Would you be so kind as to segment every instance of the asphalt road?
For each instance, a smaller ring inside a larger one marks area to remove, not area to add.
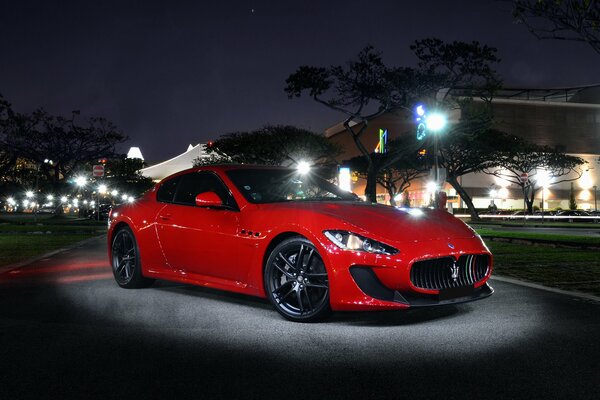
[[[453,399],[526,398],[597,399],[600,386],[600,304],[494,281],[496,292],[491,298],[472,303],[435,309],[377,313],[338,313],[328,322],[317,324],[298,324],[285,321],[263,300],[196,287],[160,282],[146,290],[123,290],[113,282],[106,258],[103,237],[80,247],[0,276],[0,399],[51,398],[270,399],[308,398],[327,399],[409,399],[424,398]]]

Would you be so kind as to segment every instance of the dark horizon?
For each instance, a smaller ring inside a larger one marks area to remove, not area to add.
[[[341,116],[305,98],[289,100],[283,90],[286,77],[301,65],[332,65],[346,62],[368,43],[383,52],[384,61],[390,65],[414,65],[414,59],[408,45],[418,39],[438,37],[444,40],[478,41],[496,47],[502,61],[497,68],[507,87],[572,87],[600,83],[596,66],[599,55],[583,43],[554,41],[539,41],[522,26],[513,24],[509,2],[467,0],[458,2],[431,0],[417,4],[383,1],[368,7],[366,2],[305,2],[298,4],[262,1],[209,4],[181,2],[110,3],[96,4],[67,1],[57,5],[39,1],[26,1],[0,5],[0,33],[5,40],[0,73],[0,93],[20,112],[29,112],[41,107],[54,114],[69,115],[72,110],[81,110],[82,116],[102,116],[112,121],[131,139],[120,148],[125,153],[130,146],[140,147],[145,158],[151,162],[158,162],[180,154],[191,144],[207,141],[227,132],[252,130],[266,124],[290,124],[320,132],[341,120]]]

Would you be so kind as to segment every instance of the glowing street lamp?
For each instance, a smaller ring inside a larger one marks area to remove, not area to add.
[[[546,190],[550,184],[550,177],[548,171],[544,169],[542,169],[537,171],[536,175],[537,179],[537,183],[541,188],[541,216],[542,224],[544,221],[544,205],[545,201],[544,196]]]
[[[62,196],[60,199],[63,204],[67,202],[68,200],[69,199],[65,196]]]
[[[112,196],[115,197],[118,195],[118,191],[117,190],[113,190],[111,193]]]
[[[108,190],[108,187],[104,184],[100,184],[98,187],[98,192],[101,194],[106,194]]]
[[[306,161],[300,161],[297,166],[298,173],[299,173],[302,175],[304,175],[310,172],[311,167],[309,163]]]
[[[444,129],[447,123],[447,119],[446,116],[440,113],[433,113],[426,118],[426,126],[429,131],[436,133]]]
[[[418,124],[417,129],[417,139],[422,141],[426,136],[427,132],[433,132],[434,152],[434,178],[436,185],[441,186],[441,182],[439,182],[439,167],[438,134],[447,126],[447,117],[443,114],[439,112],[433,112],[430,114],[427,113],[423,105],[418,105],[415,110],[417,116],[416,120]],[[435,207],[438,207],[438,194],[436,191],[434,198]]]
[[[86,186],[87,182],[87,178],[83,176],[80,176],[76,177],[74,181],[75,181],[76,185],[81,188]]]
[[[25,197],[27,197],[29,199],[33,197],[33,192],[30,190],[29,190],[25,192]]]

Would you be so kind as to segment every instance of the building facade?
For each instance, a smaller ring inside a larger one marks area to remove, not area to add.
[[[581,158],[587,162],[582,168],[582,176],[573,182],[573,190],[569,182],[549,181],[544,190],[537,192],[535,206],[546,209],[568,208],[572,189],[580,209],[597,209],[597,187],[600,180],[600,86],[577,88],[537,90],[525,89],[503,89],[492,102],[495,128],[502,131],[522,137],[533,143],[552,147]],[[484,173],[475,173],[462,176],[460,182],[472,198],[476,208],[486,208],[492,204],[501,209],[523,209],[523,193],[517,185]],[[412,113],[405,110],[386,114],[371,122],[362,137],[365,147],[375,149],[379,142],[380,131],[386,131],[389,140],[404,135],[415,135],[415,126]],[[341,123],[326,130],[325,135],[345,150],[340,159],[346,160],[360,154],[352,139]],[[412,206],[423,206],[430,202],[432,193],[428,189],[428,177],[415,180],[404,195],[408,195]],[[452,187],[445,183],[443,190],[447,192],[452,207],[463,208],[464,204]],[[352,183],[352,190],[359,195],[364,194],[364,182],[355,178]],[[383,188],[378,188],[378,200],[385,202],[390,200]],[[448,123],[456,121],[460,115],[451,115]]]

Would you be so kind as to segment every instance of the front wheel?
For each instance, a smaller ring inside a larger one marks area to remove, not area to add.
[[[265,289],[267,296],[277,311],[287,319],[297,322],[313,322],[321,319],[330,313],[328,276],[323,261],[314,245],[305,238],[296,237],[285,240],[274,248],[267,261],[264,274]]]
[[[146,287],[152,284],[154,280],[142,277],[141,265],[138,247],[132,230],[128,227],[123,226],[115,234],[112,242],[111,261],[114,276],[118,285],[124,288],[139,288]]]

